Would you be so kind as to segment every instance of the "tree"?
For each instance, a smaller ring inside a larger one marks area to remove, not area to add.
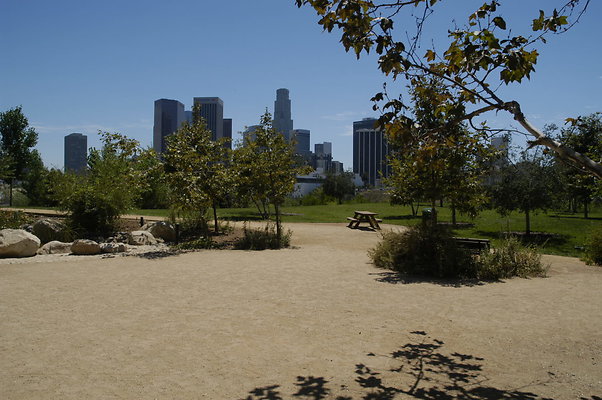
[[[532,212],[539,210],[544,210],[552,206],[554,202],[554,193],[558,186],[558,180],[556,175],[550,172],[552,165],[552,159],[539,154],[530,155],[524,152],[517,163],[508,165],[502,168],[498,176],[497,182],[490,188],[493,207],[503,216],[517,210],[525,214],[525,234],[530,236],[531,230],[530,217]]]
[[[280,208],[287,196],[294,191],[297,175],[301,175],[307,172],[306,168],[297,166],[295,157],[294,146],[286,141],[285,137],[273,128],[271,115],[266,111],[260,119],[260,124],[254,132],[254,138],[245,137],[243,144],[234,153],[234,165],[239,192],[245,192],[255,202],[263,216],[267,218],[270,203],[274,206],[276,222],[276,231],[279,244],[282,237]]]
[[[202,212],[209,207],[213,208],[214,226],[215,232],[219,233],[219,228],[217,216],[217,206],[226,196],[231,186],[231,174],[229,168],[229,150],[224,144],[227,139],[212,141],[211,132],[202,118],[197,118],[192,125],[185,123],[175,134],[168,136],[168,150],[165,155],[168,173],[168,181],[171,189],[174,202],[179,209]],[[194,115],[200,115],[200,111],[195,109]]]
[[[137,141],[116,133],[99,132],[103,145],[101,149],[92,149],[88,157],[88,170],[85,175],[65,174],[54,183],[53,190],[59,201],[61,207],[69,211],[69,220],[74,230],[93,235],[107,235],[115,231],[117,221],[120,215],[133,207],[143,187],[145,171],[137,168],[136,161],[142,152]]]
[[[446,199],[451,202],[453,222],[456,222],[456,210],[474,217],[485,200],[481,177],[490,158],[491,152],[485,143],[486,137],[483,132],[470,132],[464,124],[458,121],[457,115],[464,113],[464,105],[455,103],[453,97],[438,78],[429,77],[413,78],[410,90],[414,104],[413,115],[416,123],[401,130],[389,142],[393,153],[388,157],[392,172],[386,182],[392,187],[392,196],[395,203],[410,204],[419,199],[429,199],[432,209],[432,218],[436,223],[436,201]]]
[[[22,180],[32,160],[36,157],[30,149],[36,145],[38,136],[34,128],[29,126],[28,120],[22,112],[21,105],[0,114],[0,156],[4,157],[4,162],[9,161],[4,167],[4,171],[3,175],[9,180],[10,188],[10,199],[9,203],[12,207],[12,191],[14,179]]]
[[[595,113],[588,116],[581,116],[575,119],[569,119],[569,124],[567,127],[560,129],[559,141],[592,159],[602,160],[602,113]],[[582,203],[584,208],[584,217],[588,218],[589,205],[593,197],[599,190],[598,180],[593,176],[573,167],[574,166],[563,163],[558,167],[566,182],[565,186],[567,193],[570,197],[574,207],[577,201]],[[549,128],[553,132],[555,127]]]
[[[348,195],[354,195],[355,191],[354,178],[354,174],[351,172],[344,172],[339,174],[327,173],[323,183],[323,191],[325,195],[337,198],[338,204],[342,204],[343,199]]]
[[[509,24],[498,11],[501,7],[501,1],[489,1],[468,16],[465,26],[455,27],[455,21],[450,21],[449,42],[438,50],[434,47],[421,54],[421,43],[423,28],[428,22],[428,17],[439,8],[439,0],[294,0],[298,7],[309,5],[315,9],[320,18],[319,24],[330,33],[336,27],[342,31],[341,41],[346,51],[353,50],[358,58],[363,54],[374,50],[378,56],[378,68],[386,75],[396,80],[403,78],[408,80],[425,75],[439,78],[447,85],[456,103],[470,105],[458,119],[473,124],[473,119],[494,112],[508,112],[533,139],[529,144],[545,146],[555,152],[560,158],[597,177],[602,177],[602,165],[597,162],[550,137],[527,120],[518,102],[514,100],[504,100],[499,91],[501,86],[520,82],[525,78],[530,78],[538,59],[537,45],[545,42],[550,35],[568,31],[587,9],[590,0],[556,0],[558,7],[547,13],[541,10],[537,11],[529,27],[508,29]],[[390,99],[386,89],[373,97],[375,110],[380,109],[383,113],[379,121],[393,137],[410,128],[416,121],[402,114],[406,107],[402,99]],[[394,26],[410,19],[416,30],[412,35],[406,25],[399,40],[395,35]],[[514,32],[528,32],[521,35]]]

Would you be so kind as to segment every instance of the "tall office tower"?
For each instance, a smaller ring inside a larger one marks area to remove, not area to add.
[[[256,137],[255,131],[261,127],[260,125],[253,125],[246,127],[246,128],[243,132],[243,139],[245,142],[248,141],[253,141],[257,138]]]
[[[305,157],[308,157],[310,153],[310,130],[302,129],[295,129],[291,131],[290,140],[294,140],[296,142],[295,147],[295,151],[296,153]]]
[[[332,161],[331,168],[330,170],[335,174],[341,174],[344,172],[343,163],[338,161]]]
[[[226,142],[225,147],[232,149],[232,119],[223,119],[223,137],[228,139],[227,144]]]
[[[87,136],[80,133],[71,133],[73,134],[66,135],[64,139],[64,168],[65,172],[71,171],[72,172],[80,173],[85,171],[87,163]]]
[[[224,107],[223,101],[218,97],[196,97],[192,100],[195,106],[200,105],[200,116],[205,120],[207,127],[212,131],[212,140],[217,140],[224,137],[223,107]]]
[[[184,105],[180,102],[176,100],[164,99],[159,99],[154,102],[154,117],[153,140],[153,147],[156,152],[160,154],[166,151],[166,137],[176,132],[180,127],[186,118],[185,114]]]
[[[184,120],[190,124],[193,124],[193,112],[191,111],[185,111],[185,118]]]
[[[324,172],[330,171],[332,167],[332,143],[328,142],[325,142],[320,144],[315,144],[314,148],[313,167],[317,169],[320,169]]]
[[[376,119],[370,118],[366,118],[361,121],[355,121],[353,124],[353,172],[359,174],[366,184],[373,186],[381,186],[381,179],[388,176],[390,172],[390,167],[387,160],[389,150],[385,135],[383,131],[375,128]]]
[[[289,89],[281,88],[276,91],[276,99],[274,106],[273,126],[276,131],[283,134],[287,141],[291,140],[290,134],[293,129],[293,121],[291,118],[291,101],[289,98]]]

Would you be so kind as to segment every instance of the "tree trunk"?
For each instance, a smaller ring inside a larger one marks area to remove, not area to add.
[[[451,208],[452,214],[452,222],[453,226],[456,226],[457,222],[456,217],[456,209],[452,202]]]
[[[530,219],[530,211],[528,207],[525,211],[526,233],[525,231],[525,235],[527,236],[530,236],[531,232]]]
[[[9,206],[12,207],[13,205],[13,178],[10,178],[9,183]]]
[[[589,200],[590,199],[586,198],[584,200],[584,218],[587,219],[589,218]]]
[[[443,205],[444,201],[445,200],[441,199],[439,201],[439,207],[443,207],[444,205],[444,203]]]
[[[413,203],[410,203],[412,214],[412,216],[416,216],[417,214],[417,207],[415,210],[414,205]]]
[[[217,214],[216,207],[216,203],[217,202],[213,201],[212,205],[214,217],[214,229],[216,234],[220,233],[219,232],[219,228]]]
[[[276,232],[278,244],[279,249],[280,248],[281,242],[281,231],[280,212],[279,205],[275,203],[274,208],[275,206],[276,226]]]

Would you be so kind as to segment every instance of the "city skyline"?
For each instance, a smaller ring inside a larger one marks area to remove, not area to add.
[[[188,100],[200,94],[218,95],[227,105],[227,116],[233,120],[232,131],[236,140],[245,127],[257,124],[266,108],[272,109],[274,89],[286,87],[293,93],[295,127],[310,130],[313,142],[333,142],[333,157],[348,166],[352,165],[352,123],[366,117],[377,117],[369,100],[387,80],[377,69],[376,58],[372,55],[356,60],[354,54],[345,52],[339,41],[339,34],[322,32],[314,12],[308,8],[297,9],[293,1],[266,0],[260,3],[235,0],[227,4],[183,1],[179,8],[153,1],[140,4],[107,2],[88,4],[66,0],[51,3],[34,1],[34,6],[23,2],[5,2],[0,5],[0,41],[7,50],[0,71],[0,110],[4,111],[19,105],[39,134],[39,150],[47,166],[63,168],[63,156],[56,146],[68,133],[81,132],[87,135],[89,147],[99,147],[98,130],[121,133],[139,141],[144,146],[152,146],[153,101],[162,98]],[[530,81],[500,89],[506,98],[519,101],[528,117],[541,129],[547,122],[562,125],[565,118],[602,111],[602,99],[597,95],[602,89],[602,55],[594,50],[602,30],[595,17],[602,14],[602,2],[592,2],[580,22],[565,34],[551,37],[548,44],[538,46],[540,59]],[[531,21],[519,4],[508,3],[501,7],[507,20]],[[466,8],[478,8],[481,2],[471,0],[462,12],[442,3],[460,23],[466,20]],[[512,118],[499,114],[489,116],[490,125],[510,127]],[[219,39],[191,43],[190,39],[212,30]],[[209,19],[201,30],[198,25],[198,15],[217,15],[225,18]],[[278,49],[277,57],[266,57],[265,41],[266,36],[270,38],[270,49]],[[533,8],[548,9],[545,1],[533,0]],[[388,86],[404,92],[403,83]],[[442,22],[442,15],[434,15],[431,21]],[[449,29],[449,21],[440,26]]]

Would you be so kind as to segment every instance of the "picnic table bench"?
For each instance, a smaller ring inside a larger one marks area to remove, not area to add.
[[[490,248],[490,240],[488,239],[473,238],[453,237],[453,238],[458,246],[469,250],[473,252],[479,253],[483,251],[488,251]]]
[[[366,211],[354,211],[354,217],[346,217],[349,222],[347,226],[350,228],[354,229],[359,227],[360,223],[367,223],[374,229],[380,229],[379,222],[382,222],[382,220],[375,217],[379,214],[374,212]]]

